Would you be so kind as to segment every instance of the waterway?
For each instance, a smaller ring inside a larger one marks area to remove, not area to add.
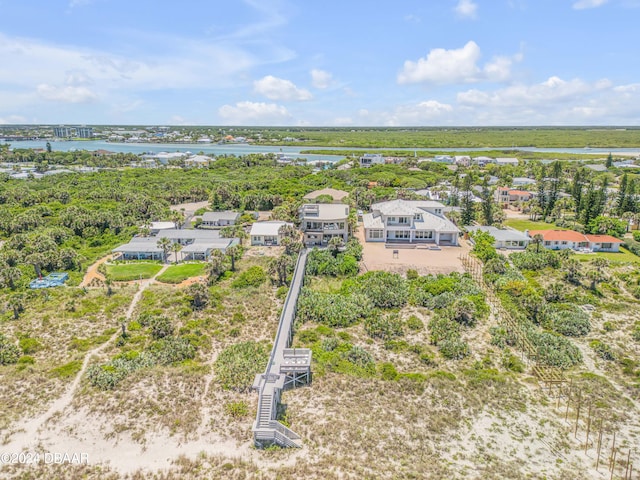
[[[300,146],[267,146],[244,144],[167,144],[145,143],[114,143],[101,140],[90,140],[88,141],[57,141],[51,142],[52,150],[57,151],[87,150],[92,151],[101,149],[119,153],[132,153],[137,154],[167,152],[186,152],[219,155],[242,155],[260,153],[280,153],[293,158],[305,158],[310,162],[333,162],[342,159],[341,151],[364,150],[371,152],[386,150],[413,152],[434,151],[455,152],[505,150],[516,150],[549,153],[552,159],[554,153],[585,154],[592,154],[596,156],[605,156],[609,154],[631,156],[640,156],[640,148],[548,148],[526,147],[492,147],[458,148],[370,148],[344,147]],[[46,148],[46,140],[40,141],[20,141],[11,143],[13,148]],[[316,150],[335,150],[335,155],[302,154],[301,151]]]

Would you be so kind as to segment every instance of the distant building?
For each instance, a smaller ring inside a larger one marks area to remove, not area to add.
[[[240,217],[240,213],[231,211],[222,211],[218,212],[205,212],[202,216],[202,221],[201,226],[208,227],[221,227],[234,225],[238,221]]]
[[[361,167],[369,167],[373,165],[385,164],[385,158],[380,154],[364,154],[359,160]]]
[[[454,164],[461,166],[467,167],[470,166],[471,162],[471,157],[469,156],[455,156],[454,159]]]
[[[504,187],[498,187],[494,193],[494,201],[503,207],[511,206],[517,203],[520,203],[528,201],[533,197],[532,193],[527,191],[512,189]]]
[[[496,158],[496,164],[501,166],[506,165],[511,165],[516,166],[520,163],[519,162],[517,158],[509,157],[506,158]]]
[[[77,137],[82,138],[93,138],[93,129],[92,127],[80,126],[82,127],[77,127],[75,128],[76,134]]]
[[[331,196],[333,199],[333,203],[341,203],[349,194],[348,192],[331,188],[325,188],[323,189],[314,191],[307,194],[302,198],[306,201],[316,201],[317,198],[321,196]]]
[[[72,136],[72,131],[70,127],[63,126],[53,127],[53,132],[55,137],[60,138],[67,138]]]
[[[513,177],[512,181],[512,185],[514,186],[518,186],[531,185],[536,183],[536,181],[537,180],[526,177]]]

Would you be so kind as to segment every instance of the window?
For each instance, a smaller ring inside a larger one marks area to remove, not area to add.
[[[566,241],[562,241],[562,245],[567,245],[568,242]]]
[[[399,217],[399,222],[397,223],[404,224],[409,224],[409,218],[407,217]]]
[[[602,243],[601,246],[602,249],[611,249],[613,244],[611,243]]]
[[[383,238],[383,234],[382,230],[369,230],[369,238],[372,239],[379,239]]]
[[[433,237],[433,231],[416,231],[415,234],[415,238],[418,239],[432,239]]]

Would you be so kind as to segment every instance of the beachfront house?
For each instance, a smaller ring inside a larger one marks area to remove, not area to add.
[[[348,239],[348,228],[349,206],[344,204],[303,204],[299,211],[300,219],[300,227],[303,233],[303,241],[306,246],[323,245],[327,245],[330,239],[337,236],[342,238],[345,243]]]
[[[372,242],[405,243],[409,244],[420,243],[433,243],[437,245],[458,245],[458,235],[460,231],[453,223],[444,216],[444,205],[439,202],[426,200],[426,201],[395,200],[371,205],[371,213],[363,214],[365,241]]]
[[[526,249],[532,239],[524,233],[514,229],[508,228],[502,229],[492,226],[469,226],[465,228],[469,232],[483,231],[494,237],[494,247],[497,249]],[[472,236],[471,239],[473,241]]]
[[[202,216],[202,223],[199,225],[202,227],[207,227],[212,228],[228,226],[233,225],[238,221],[240,217],[240,213],[231,211],[222,211],[218,212],[205,212]]]
[[[281,221],[263,221],[259,222],[252,223],[250,234],[251,246],[279,246],[282,239],[282,235],[280,233],[280,229],[284,226],[293,226],[292,223]]]
[[[548,249],[555,250],[560,250],[569,249],[586,252],[595,252],[599,251],[606,252],[619,252],[619,248],[624,242],[618,238],[608,235],[596,235],[584,234],[570,230],[531,230],[524,232],[533,240],[536,235],[540,235],[542,239],[541,245]]]
[[[521,204],[528,201],[532,199],[533,195],[531,192],[503,187],[498,187],[494,192],[494,201],[498,204],[504,208],[517,204]]]

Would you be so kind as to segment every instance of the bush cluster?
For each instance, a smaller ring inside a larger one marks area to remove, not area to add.
[[[267,364],[269,354],[269,350],[266,344],[252,341],[248,341],[232,345],[226,348],[220,353],[214,365],[214,369],[217,379],[221,384],[224,389],[235,390],[241,392],[246,392],[251,388],[255,375],[264,370]]]
[[[352,254],[345,252],[339,253],[335,256],[328,250],[322,250],[314,249],[309,253],[307,261],[306,273],[312,275],[337,276],[352,276],[357,275],[359,268],[358,258]],[[361,245],[359,255],[361,256]]]
[[[364,325],[366,333],[373,338],[377,338],[386,341],[390,340],[394,338],[403,336],[404,334],[403,322],[397,313],[392,313],[387,315],[376,314],[372,315],[365,319]]]
[[[0,332],[0,365],[7,365],[16,363],[20,357],[20,349],[16,345],[12,343]]]
[[[142,352],[132,351],[119,355],[106,364],[89,366],[87,375],[91,384],[98,388],[105,390],[115,388],[119,382],[135,371],[145,368],[149,368],[159,365],[164,366],[174,364],[195,357],[196,349],[187,339],[179,337],[167,337],[152,344],[148,350]]]
[[[298,300],[297,311],[298,318],[303,322],[308,321],[312,321],[324,324],[333,327],[346,327],[352,325],[360,319],[369,316],[372,310],[372,303],[367,297],[361,294],[357,294],[348,295],[323,293],[304,288]]]
[[[267,279],[267,275],[262,267],[258,266],[254,266],[239,275],[238,278],[233,281],[232,286],[234,288],[238,288],[257,287],[264,283]]]

